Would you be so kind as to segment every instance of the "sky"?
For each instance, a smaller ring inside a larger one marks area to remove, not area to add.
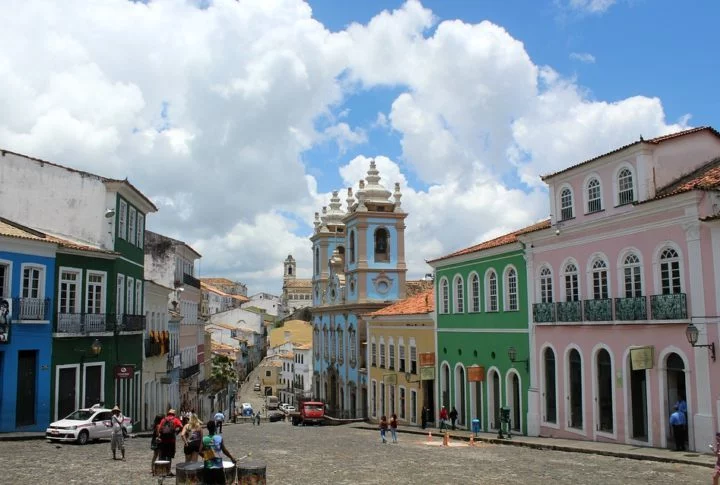
[[[547,190],[538,177],[631,142],[696,126],[720,126],[720,59],[715,50],[715,20],[720,17],[720,2],[661,0],[238,0],[7,0],[0,3],[0,16],[13,19],[0,29],[0,147],[109,177],[127,178],[156,203],[160,210],[147,218],[148,229],[185,241],[204,256],[198,267],[200,276],[222,276],[247,283],[250,292],[281,292],[283,261],[289,253],[297,260],[299,277],[311,277],[312,214],[328,204],[331,191],[356,187],[374,157],[386,188],[400,182],[406,212],[406,253],[410,279],[431,271],[425,261],[536,222],[548,216]]]

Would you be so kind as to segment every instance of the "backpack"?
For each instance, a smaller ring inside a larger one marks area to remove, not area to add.
[[[160,435],[162,439],[168,438],[172,439],[175,435],[175,428],[173,425],[172,420],[165,418],[160,425]]]

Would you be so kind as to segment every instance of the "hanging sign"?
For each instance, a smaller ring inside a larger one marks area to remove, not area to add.
[[[425,352],[423,353],[419,353],[419,363],[420,367],[435,367],[435,352]]]
[[[421,367],[420,370],[420,380],[423,381],[430,380],[434,380],[435,378],[435,367]]]
[[[631,365],[632,370],[637,370],[652,369],[654,362],[654,346],[645,346],[643,347],[632,348],[630,351]]]
[[[477,365],[472,365],[467,368],[468,376],[468,382],[483,382],[485,379],[485,367]]]
[[[134,365],[116,365],[115,368],[115,377],[118,379],[129,379],[133,377],[134,373]]]

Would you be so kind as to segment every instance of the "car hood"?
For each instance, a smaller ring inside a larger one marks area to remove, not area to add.
[[[90,421],[75,420],[63,419],[58,421],[57,421],[50,424],[51,427],[63,427],[78,426],[84,424],[88,424],[89,422]]]

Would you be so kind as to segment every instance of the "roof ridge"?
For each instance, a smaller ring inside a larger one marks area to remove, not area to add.
[[[47,234],[37,230],[0,216],[0,221],[18,229],[29,233],[34,236],[44,239],[48,238]]]

